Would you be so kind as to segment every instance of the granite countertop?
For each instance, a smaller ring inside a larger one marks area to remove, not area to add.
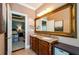
[[[58,40],[58,38],[54,37],[50,37],[39,35],[32,35],[30,36],[35,37],[41,40],[45,41],[49,43],[57,42]]]

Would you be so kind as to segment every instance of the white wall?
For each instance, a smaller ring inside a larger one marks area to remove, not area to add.
[[[79,2],[77,5],[77,39],[75,38],[61,37],[59,37],[59,41],[64,43],[68,44],[79,47]]]
[[[34,26],[34,19],[29,17],[28,18],[28,36],[27,34],[28,41],[27,39],[28,49],[30,46],[30,35],[34,34],[34,29],[30,27],[32,26],[35,27]],[[31,25],[31,26],[30,26],[30,25]]]
[[[34,23],[34,19],[33,19],[29,17],[28,20],[28,26],[29,34],[34,34]],[[31,27],[32,25],[33,27]]]

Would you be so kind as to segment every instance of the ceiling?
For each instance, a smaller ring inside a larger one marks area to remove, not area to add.
[[[37,9],[42,5],[45,3],[19,3],[19,4],[29,8],[35,10]]]

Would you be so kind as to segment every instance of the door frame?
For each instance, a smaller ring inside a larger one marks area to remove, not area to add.
[[[25,14],[15,11],[10,10],[11,13],[11,17],[12,15],[13,14],[21,15],[25,17],[25,49],[28,48],[29,48],[27,43],[28,35],[28,16],[29,15]],[[7,52],[10,53],[12,54],[12,45],[10,47],[11,51]],[[12,44],[12,37],[9,43],[8,41],[8,46],[10,42]],[[11,18],[11,22],[12,21],[12,17]]]

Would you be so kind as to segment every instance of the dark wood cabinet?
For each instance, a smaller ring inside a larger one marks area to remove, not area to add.
[[[35,38],[33,38],[32,43],[32,48],[35,52]]]
[[[49,53],[49,44],[47,42],[40,40],[39,41],[39,55],[48,55]]]
[[[39,39],[37,38],[35,38],[35,51],[38,55],[39,53]]]
[[[31,47],[30,48],[38,54],[39,54],[39,50],[37,49],[39,49],[39,45],[37,44],[39,44],[39,40],[38,39],[34,37],[30,37],[30,45]]]
[[[2,3],[0,3],[0,33],[3,33],[3,16],[2,11],[3,13],[2,8]]]
[[[38,38],[30,36],[30,47],[36,54],[41,55],[52,55],[52,49],[51,51],[52,47],[52,44],[47,42],[43,40],[38,39]]]

